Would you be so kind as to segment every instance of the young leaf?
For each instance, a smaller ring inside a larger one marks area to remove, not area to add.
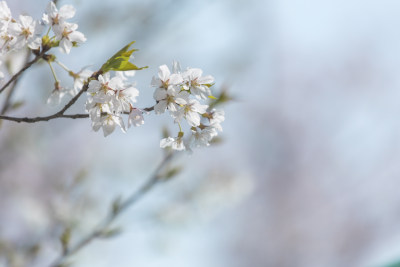
[[[111,70],[118,71],[140,70],[146,68],[147,68],[147,66],[143,67],[138,67],[130,62],[129,61],[130,58],[133,52],[138,51],[137,49],[130,49],[131,45],[136,42],[134,40],[120,50],[109,59],[107,61],[101,68],[101,72],[105,73]]]

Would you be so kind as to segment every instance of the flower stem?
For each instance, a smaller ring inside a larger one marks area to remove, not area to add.
[[[56,83],[59,83],[59,81],[53,68],[50,62],[48,60],[47,62],[48,64],[51,70],[51,71]]]
[[[62,63],[57,60],[54,61],[66,71],[69,73],[72,71]]]

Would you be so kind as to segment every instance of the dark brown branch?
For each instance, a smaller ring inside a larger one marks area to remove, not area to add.
[[[99,226],[80,240],[76,244],[69,248],[54,261],[49,267],[56,267],[61,266],[68,258],[76,253],[96,239],[102,237],[103,234],[110,226],[115,220],[118,217],[140,200],[142,198],[159,182],[162,181],[162,172],[166,166],[171,160],[175,154],[173,153],[168,153],[161,162],[150,177],[138,190],[134,192],[127,198],[119,204],[117,209],[113,208],[107,216]]]
[[[52,115],[43,117],[30,117],[32,118],[26,117],[21,118],[6,116],[0,115],[0,119],[5,120],[13,121],[19,123],[23,122],[28,123],[33,123],[43,121],[47,121],[58,118],[67,118],[74,119],[87,118],[89,117],[88,114],[76,114],[72,115],[60,114],[57,113]]]
[[[76,119],[87,118],[89,117],[89,114],[70,114],[72,115],[64,114],[62,113],[63,109],[65,112],[67,106],[69,107],[76,101],[75,99],[72,103],[73,98],[62,110],[52,115],[40,117],[15,117],[0,115],[0,120],[4,120],[13,121],[19,123],[23,122],[26,123],[34,123],[44,121],[48,121],[53,119],[62,118]],[[150,107],[146,108],[140,109],[147,112],[154,110],[154,107]],[[102,114],[106,116],[106,113]],[[123,113],[126,114],[130,114],[128,113]],[[67,105],[70,104],[69,106]]]
[[[140,109],[147,112],[153,111],[154,110],[154,106],[151,107]]]

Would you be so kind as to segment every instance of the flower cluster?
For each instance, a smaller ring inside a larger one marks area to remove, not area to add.
[[[160,141],[160,148],[170,147],[175,150],[191,150],[196,147],[209,146],[211,141],[222,129],[221,124],[225,118],[224,111],[215,109],[206,100],[215,99],[212,95],[211,88],[215,79],[209,75],[203,76],[203,71],[198,68],[188,68],[182,72],[179,63],[173,62],[172,71],[165,65],[159,67],[158,75],[152,78],[151,85],[156,88],[153,95],[156,102],[153,107],[141,109],[133,106],[140,91],[129,81],[129,76],[133,75],[135,70],[140,70],[147,67],[139,67],[128,61],[135,50],[130,48],[134,42],[130,43],[115,54],[95,73],[85,68],[78,72],[73,72],[56,59],[54,55],[47,53],[52,47],[59,47],[62,52],[69,54],[71,49],[75,46],[86,41],[85,35],[77,30],[79,25],[66,21],[74,17],[76,11],[72,5],[65,5],[58,9],[53,1],[49,2],[41,20],[34,20],[31,16],[20,15],[17,19],[13,18],[5,1],[0,1],[0,68],[3,64],[2,56],[11,51],[16,51],[26,47],[32,50],[37,57],[35,61],[40,57],[48,63],[55,81],[55,87],[47,102],[51,104],[58,104],[65,95],[75,96],[86,90],[88,96],[85,106],[86,111],[91,119],[93,131],[98,131],[101,127],[105,136],[111,134],[118,125],[124,133],[131,126],[141,126],[144,122],[143,113],[154,110],[156,114],[164,114],[167,110],[179,127],[179,131],[175,137],[166,137]],[[51,63],[56,63],[66,71],[74,80],[73,88],[69,89],[61,86]],[[123,119],[123,115],[127,115],[127,128]],[[47,25],[46,35],[42,36],[43,29]],[[5,75],[0,72],[0,81]],[[48,36],[52,30],[53,36]],[[187,130],[185,135],[183,127]],[[186,126],[181,124],[186,121]],[[74,98],[72,104],[77,100]]]
[[[78,25],[66,21],[75,15],[75,8],[70,5],[64,5],[58,10],[53,1],[49,2],[41,20],[36,20],[27,15],[19,15],[18,18],[13,18],[6,1],[0,1],[0,65],[2,65],[3,56],[10,52],[18,51],[26,47],[32,50],[40,50],[41,47],[46,47],[46,51],[53,47],[59,47],[61,51],[68,54],[73,46],[86,41],[85,37],[81,32],[77,31]],[[50,27],[47,32],[43,37],[42,34],[46,24]],[[52,29],[54,36],[49,37],[50,29]],[[5,76],[0,70],[0,80]],[[61,91],[60,95],[64,94]]]
[[[54,35],[50,40],[59,46],[62,51],[66,53],[70,52],[72,46],[86,41],[86,39],[82,33],[77,31],[78,25],[74,23],[70,23],[65,20],[72,18],[75,14],[75,8],[70,5],[64,5],[58,10],[53,2],[50,1],[41,20],[34,20],[31,16],[21,15],[16,19],[12,17],[10,9],[5,1],[0,1],[0,55],[12,51],[19,50],[26,46],[34,50],[39,49],[42,43],[41,35],[45,24],[50,26],[53,31]]]
[[[1,1],[0,4],[0,54],[3,55],[8,52],[13,51],[19,50],[26,46],[27,46],[31,49],[38,49],[41,44],[41,34],[43,29],[43,25],[38,21],[29,16],[21,15],[16,19],[12,18],[11,12],[5,1]]]
[[[105,137],[110,134],[115,130],[115,126],[119,126],[123,132],[126,132],[125,124],[122,118],[122,114],[129,114],[128,121],[128,128],[132,125],[137,126],[144,124],[143,112],[139,109],[132,106],[140,92],[131,84],[127,83],[128,78],[126,76],[132,75],[133,72],[117,72],[117,75],[111,78],[110,75],[110,71],[102,75],[99,75],[97,80],[91,80],[87,89],[88,97],[86,104],[86,109],[92,122],[92,127],[95,132],[102,128]]]
[[[210,86],[213,86],[214,79],[211,75],[202,76],[203,70],[196,68],[188,68],[182,72],[178,63],[174,61],[172,74],[166,65],[159,66],[158,76],[154,76],[152,80],[151,85],[156,88],[154,95],[156,102],[154,110],[157,115],[163,113],[167,110],[174,119],[174,122],[178,124],[180,129],[176,137],[169,137],[165,138],[160,141],[160,148],[170,147],[175,150],[190,150],[195,147],[208,146],[213,138],[218,135],[218,132],[223,130],[220,124],[224,119],[224,112],[221,110],[210,109],[208,105],[200,102],[212,97]],[[190,128],[190,136],[186,138],[182,130],[181,121],[185,120]]]
[[[5,1],[0,1],[0,65],[2,65],[2,59],[8,52],[21,50],[23,48],[27,46],[31,49],[39,49],[42,40],[40,36],[42,32],[43,28],[39,21],[33,19],[32,17],[24,15],[20,15],[17,19],[13,18],[10,9]],[[0,71],[0,80],[4,79],[4,74]]]
[[[56,42],[59,42],[59,47],[63,52],[68,54],[73,46],[79,43],[82,43],[86,41],[84,34],[78,31],[77,32],[78,25],[74,23],[67,22],[66,20],[72,18],[75,14],[75,8],[70,5],[63,5],[59,11],[53,2],[49,2],[46,11],[43,15],[42,20],[44,24],[49,25],[55,34],[54,38]]]
[[[87,79],[94,73],[90,70],[86,68],[86,67],[77,72],[76,73],[68,69],[67,70],[65,66],[63,67],[68,71],[69,75],[73,78],[74,81],[73,88],[69,88],[63,87],[57,82],[55,83],[55,87],[51,94],[50,95],[47,100],[47,104],[52,105],[56,105],[60,104],[62,99],[66,96],[74,97],[82,88]]]

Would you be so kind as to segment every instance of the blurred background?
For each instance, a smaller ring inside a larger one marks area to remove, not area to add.
[[[135,64],[150,67],[136,73],[134,79],[140,92],[137,105],[144,107],[153,105],[151,77],[157,73],[157,66],[178,60],[183,67],[199,67],[216,78],[216,90],[226,87],[235,100],[227,104],[222,143],[207,149],[198,150],[192,155],[182,155],[173,163],[185,169],[177,178],[159,186],[115,223],[124,231],[113,239],[96,241],[73,258],[74,266],[188,266],[231,267],[300,266],[388,266],[400,259],[400,119],[400,52],[400,2],[393,0],[318,1],[314,0],[220,0],[166,1],[110,0],[98,1],[60,0],[58,5],[73,4],[78,12],[73,19],[87,38],[87,42],[67,55],[56,52],[58,59],[75,71],[89,65],[95,71],[105,60],[130,41],[136,40]],[[126,196],[145,180],[162,158],[159,142],[163,125],[175,130],[169,116],[145,116],[145,124],[124,134],[119,131],[106,138],[92,131],[89,120],[56,120],[32,125],[3,122],[0,131],[0,266],[7,266],[7,258],[19,266],[33,255],[38,257],[27,266],[43,266],[56,256],[60,249],[57,239],[66,224],[74,226],[73,241],[93,227],[106,212],[111,201],[118,196]],[[60,108],[44,105],[53,87],[52,77],[46,65],[41,64],[24,73],[13,99],[27,104],[7,115],[31,116],[52,114]],[[14,16],[28,14],[39,19],[48,1],[7,0]],[[84,97],[71,109],[71,113],[83,113]],[[65,75],[65,87],[73,82]]]

